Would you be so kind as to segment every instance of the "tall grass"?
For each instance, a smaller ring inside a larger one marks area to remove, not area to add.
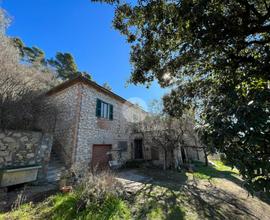
[[[122,219],[131,219],[130,211],[127,203],[125,199],[126,198],[126,194],[122,184],[117,181],[111,173],[107,172],[101,172],[99,173],[90,173],[79,179],[72,192],[64,194],[59,194],[49,197],[46,201],[35,206],[23,205],[9,213],[4,215],[0,215],[0,219],[6,219],[10,220],[17,219],[38,219],[67,220],[92,220]]]

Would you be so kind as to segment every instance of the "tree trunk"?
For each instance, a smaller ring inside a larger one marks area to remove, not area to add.
[[[207,153],[205,148],[203,148],[204,155],[205,161],[205,166],[208,166],[208,160]]]

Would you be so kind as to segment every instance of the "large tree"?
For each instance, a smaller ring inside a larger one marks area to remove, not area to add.
[[[227,159],[239,169],[245,181],[247,187],[251,190],[270,191],[270,111],[269,107],[270,93],[269,89],[270,69],[270,0],[264,0],[164,0],[150,0],[127,3],[122,1],[106,0],[100,0],[117,5],[113,22],[114,27],[127,37],[127,41],[131,44],[131,61],[133,68],[130,81],[136,84],[149,84],[156,78],[162,87],[172,86],[172,92],[164,98],[166,109],[172,115],[180,117],[184,109],[193,105],[197,107],[207,143],[214,146],[227,155]]]
[[[39,48],[35,46],[31,47],[25,45],[23,41],[19,38],[17,37],[13,37],[15,38],[11,38],[15,47],[19,50],[19,52],[21,59],[22,63],[28,64],[32,65],[37,66],[45,72],[52,71],[54,72],[57,78],[64,80],[73,78],[79,75],[80,74],[91,80],[92,80],[92,78],[90,74],[84,71],[82,72],[78,71],[77,65],[72,54],[68,53],[57,52],[55,57],[48,59],[46,57],[44,51]]]
[[[23,42],[20,38],[16,37],[12,38],[11,38],[14,44],[14,46],[18,48],[20,53],[21,58],[23,62],[38,65],[46,65],[45,53],[39,48],[35,46],[31,47],[29,47],[25,46]]]
[[[59,78],[65,79],[69,79],[77,76],[78,75],[78,71],[77,66],[73,57],[70,53],[64,53],[58,52],[56,55],[55,59],[53,59],[49,60],[49,64],[55,68]]]

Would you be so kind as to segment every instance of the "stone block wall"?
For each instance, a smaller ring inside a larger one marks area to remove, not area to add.
[[[121,160],[127,160],[133,157],[132,147],[132,143],[134,140],[131,133],[132,132],[131,128],[132,118],[136,113],[136,117],[140,117],[141,111],[131,107],[127,107],[127,103],[122,102],[87,85],[82,84],[81,87],[82,92],[81,93],[80,114],[78,130],[77,144],[76,155],[75,160],[77,165],[83,167],[89,167],[91,163],[92,159],[92,150],[94,144],[107,144],[112,145],[113,159],[118,159],[118,155],[119,151],[117,151],[119,142],[127,142],[127,149],[121,152]],[[105,119],[97,118],[96,113],[96,106],[97,98],[101,100],[112,105],[113,105],[113,120],[109,120]]]
[[[78,132],[78,139],[76,153],[76,166],[89,167],[92,159],[92,149],[94,144],[112,144],[112,149],[116,149],[118,141],[129,141],[129,135],[125,123],[121,123],[120,112],[121,111],[120,104],[118,101],[86,85],[82,85],[82,96],[80,112],[80,116]],[[113,120],[100,119],[96,117],[96,106],[97,98],[105,102],[109,103],[113,105]],[[129,152],[128,150],[122,153],[122,157],[126,157]]]
[[[37,120],[36,126],[43,131],[53,133],[54,137],[53,150],[62,160],[68,167],[72,164],[74,155],[75,137],[77,124],[78,106],[78,101],[79,85],[76,84],[59,92],[47,97],[46,102],[48,102],[48,106],[54,106],[53,112],[45,106],[43,110]]]
[[[39,132],[27,131],[18,131],[6,130],[4,131],[0,131],[0,169],[16,168],[36,165],[40,165],[43,167],[39,171],[38,176],[40,180],[46,176],[47,167],[49,162],[52,143],[53,139],[51,134],[43,134]]]

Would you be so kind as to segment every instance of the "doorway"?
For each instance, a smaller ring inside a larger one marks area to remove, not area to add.
[[[100,169],[104,169],[108,168],[109,164],[109,157],[108,152],[111,151],[112,145],[93,145],[92,160],[92,167],[95,168]]]
[[[143,159],[143,148],[142,139],[135,139],[134,142],[134,158],[137,159]]]

